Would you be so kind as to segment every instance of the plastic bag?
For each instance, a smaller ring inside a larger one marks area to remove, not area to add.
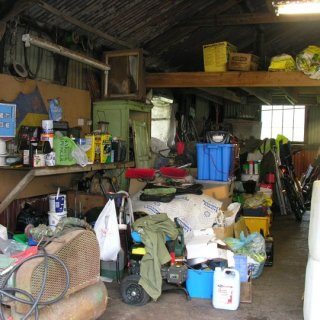
[[[296,65],[295,61],[292,56],[291,56],[287,54],[281,54],[283,55],[274,56],[271,60],[270,64],[268,68],[268,71],[292,71],[296,69]]]
[[[81,166],[86,166],[88,163],[88,158],[86,152],[81,149],[73,140],[68,137],[62,136],[64,137],[56,137],[55,135],[53,142],[53,148],[55,152],[56,164],[57,165],[71,165],[78,164]]]
[[[71,156],[75,159],[76,163],[83,167],[87,165],[88,163],[88,158],[86,152],[78,146],[74,146],[71,152]]]
[[[59,98],[55,98],[51,99],[48,99],[49,105],[49,119],[55,121],[61,121],[62,119],[62,109],[60,105]]]
[[[100,214],[96,222],[94,227],[99,245],[100,249],[100,259],[104,261],[117,261],[117,256],[121,248],[119,231],[116,211],[114,199],[110,199],[107,203]]]
[[[231,249],[233,251],[239,254],[245,255],[250,257],[254,260],[259,263],[263,263],[266,259],[265,239],[260,233],[254,232],[246,237],[241,231],[240,239],[232,238],[225,238],[224,241]]]
[[[312,79],[320,79],[320,47],[314,46],[315,45],[310,45],[300,53],[296,56],[296,60],[297,68]]]
[[[21,243],[18,242],[14,240],[8,239],[9,240],[4,240],[0,238],[0,249],[3,254],[9,257],[15,254],[25,251],[28,247],[28,245]]]

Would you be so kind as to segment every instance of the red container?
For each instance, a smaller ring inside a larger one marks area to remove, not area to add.
[[[178,141],[180,142],[176,142],[176,147],[177,155],[183,155],[185,148],[185,143],[183,142]]]
[[[273,173],[267,173],[265,177],[265,181],[268,183],[272,183],[271,184],[275,183],[275,174]]]

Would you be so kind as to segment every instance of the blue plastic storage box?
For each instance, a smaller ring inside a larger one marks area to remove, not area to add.
[[[210,270],[199,270],[189,269],[188,272],[188,277],[186,281],[186,288],[188,292],[190,297],[193,298],[212,299],[213,295],[213,277],[214,271]]]
[[[233,163],[233,144],[196,144],[197,154],[197,161],[198,179],[201,180],[226,181],[228,181]]]

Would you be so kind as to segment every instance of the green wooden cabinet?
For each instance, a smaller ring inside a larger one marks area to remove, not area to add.
[[[127,100],[104,100],[100,101],[94,102],[93,107],[93,130],[99,129],[98,121],[105,121],[109,122],[109,132],[113,137],[117,137],[125,141],[126,145],[126,160],[128,161],[137,160],[133,158],[134,144],[133,146],[132,125],[133,121],[145,123],[148,134],[149,141],[150,141],[151,127],[151,113],[152,105],[148,105],[143,103]],[[138,136],[138,140],[145,144],[144,138]]]

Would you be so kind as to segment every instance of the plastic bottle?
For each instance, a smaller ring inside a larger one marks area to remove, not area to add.
[[[222,270],[221,268],[216,268],[214,273],[213,292],[213,297],[212,301],[213,307],[218,309],[233,310],[237,310],[239,306],[240,300],[240,279],[239,272],[235,269],[226,268]]]

